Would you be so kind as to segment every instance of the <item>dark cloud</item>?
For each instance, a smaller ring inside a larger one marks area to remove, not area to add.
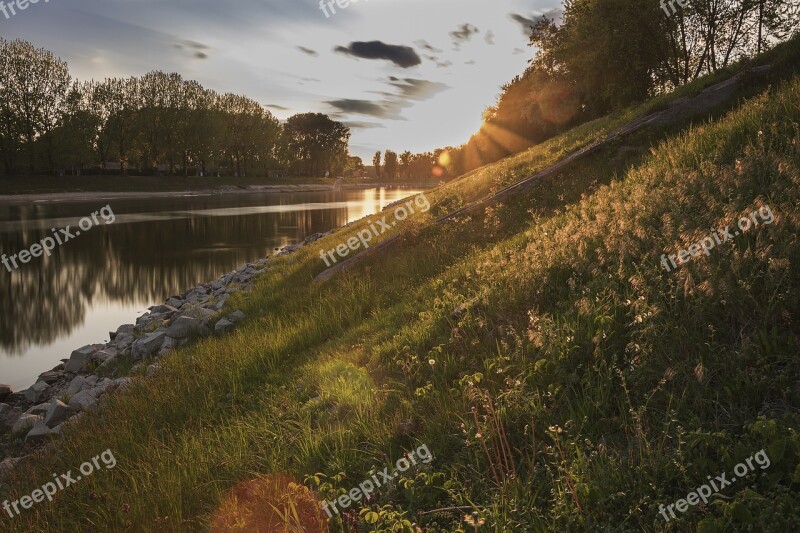
[[[173,46],[178,49],[188,53],[192,58],[204,60],[209,57],[206,51],[210,50],[210,47],[204,44],[195,41],[187,40],[181,40]]]
[[[355,57],[365,59],[377,59],[390,61],[403,68],[409,68],[421,64],[421,60],[412,47],[386,44],[380,41],[373,41],[369,42],[353,42],[347,47],[337,46],[334,51]]]
[[[317,51],[307,48],[303,46],[296,46],[298,47],[296,48],[304,53],[314,57],[318,56],[319,54]]]
[[[289,108],[283,106],[272,104],[271,104],[264,106],[267,108],[284,111],[287,110],[289,110]]]
[[[359,114],[378,118],[396,120],[405,120],[400,114],[401,109],[410,105],[406,102],[385,100],[387,101],[374,102],[366,100],[345,99],[324,102],[337,110],[341,113],[350,114]]]
[[[407,78],[400,80],[390,78],[390,85],[400,90],[399,96],[408,99],[422,101],[429,99],[442,92],[450,88],[450,86],[443,83],[411,78]]]

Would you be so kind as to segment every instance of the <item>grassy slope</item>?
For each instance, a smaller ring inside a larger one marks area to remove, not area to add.
[[[460,512],[417,513],[446,507],[476,505],[489,530],[661,529],[658,503],[668,504],[762,448],[768,449],[773,466],[727,488],[714,506],[692,509],[669,526],[682,531],[703,518],[706,527],[744,527],[749,519],[780,532],[800,525],[795,471],[800,460],[798,362],[798,180],[800,176],[800,81],[795,80],[747,103],[720,120],[660,140],[639,136],[638,143],[658,142],[652,153],[621,175],[613,153],[605,151],[576,166],[526,196],[441,228],[429,228],[424,217],[408,222],[404,244],[393,256],[381,257],[320,287],[308,282],[322,267],[316,246],[275,262],[243,309],[253,318],[232,336],[207,340],[167,358],[162,374],[112,398],[101,411],[59,442],[58,453],[42,456],[1,494],[16,498],[110,447],[120,462],[115,469],[95,474],[61,494],[56,505],[39,504],[20,518],[0,524],[19,531],[135,530],[190,531],[207,527],[232,485],[264,474],[289,473],[299,479],[319,471],[320,493],[329,499],[364,480],[373,466],[386,466],[420,443],[428,444],[436,460],[382,493],[375,517],[383,527],[398,524],[401,513],[432,531],[453,531],[465,526]],[[479,170],[430,194],[437,215],[540,169],[644,109],[591,123],[520,155]],[[724,226],[761,203],[769,203],[777,220],[668,275],[658,258],[699,240],[712,228]],[[488,459],[475,436],[495,437],[484,416],[496,408],[512,449],[517,477],[496,488]],[[346,238],[336,233],[319,245],[329,249]],[[463,305],[460,319],[450,313]]]

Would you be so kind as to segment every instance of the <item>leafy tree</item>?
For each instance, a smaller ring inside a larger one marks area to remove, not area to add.
[[[398,165],[398,157],[396,153],[390,150],[386,150],[384,156],[384,171],[387,179],[391,180],[395,179],[397,175]]]
[[[285,126],[289,140],[289,149],[298,168],[306,175],[322,175],[327,171],[334,173],[339,173],[345,168],[350,134],[349,128],[325,115],[318,113],[306,113],[292,116],[287,121]]]
[[[377,179],[380,179],[382,174],[381,173],[381,165],[382,155],[380,151],[377,151],[374,156],[373,159],[373,165],[375,169]]]
[[[409,178],[409,173],[411,161],[413,157],[411,151],[405,151],[400,155],[401,167],[401,176],[405,178]]]

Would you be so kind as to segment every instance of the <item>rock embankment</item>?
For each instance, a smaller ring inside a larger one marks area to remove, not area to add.
[[[56,367],[40,375],[36,383],[24,391],[14,392],[8,385],[0,385],[0,459],[0,478],[17,465],[23,455],[59,436],[66,424],[91,412],[106,395],[127,386],[133,379],[130,375],[144,373],[145,379],[158,371],[157,359],[197,338],[228,333],[247,316],[240,310],[229,309],[228,301],[233,294],[252,292],[254,279],[267,268],[268,258],[252,262],[208,284],[201,284],[181,295],[170,297],[164,304],[151,307],[132,324],[125,324],[110,333],[110,341],[104,344],[87,345],[74,351]],[[284,247],[277,255],[291,254],[324,236],[318,232],[297,244]]]
[[[14,393],[10,386],[0,385],[0,456],[5,458],[0,465],[0,476],[19,461],[14,455],[25,453],[61,434],[62,428],[72,420],[93,410],[105,395],[126,386],[144,363],[158,358],[196,338],[230,332],[245,316],[242,311],[226,309],[229,298],[238,292],[250,292],[256,277],[266,269],[268,259],[263,259],[230,273],[211,283],[199,285],[180,296],[172,296],[164,304],[152,307],[132,324],[123,325],[110,334],[110,342],[85,346],[76,350],[58,366],[40,375],[36,383],[25,390]],[[151,364],[144,375],[151,375],[158,365]]]

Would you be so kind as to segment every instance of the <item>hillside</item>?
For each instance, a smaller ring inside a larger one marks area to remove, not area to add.
[[[591,122],[515,156],[477,170],[426,194],[432,208],[399,223],[384,235],[400,234],[397,243],[318,283],[312,280],[327,268],[319,257],[383,218],[392,219],[396,206],[270,262],[251,295],[235,300],[249,319],[232,334],[202,340],[159,359],[160,371],[107,398],[92,417],[84,417],[48,450],[17,467],[2,487],[2,497],[15,499],[109,449],[117,464],[59,492],[54,503],[41,503],[17,518],[1,517],[3,531],[265,531],[281,516],[290,531],[309,530],[327,518],[314,498],[331,502],[415,450],[417,463],[332,520],[330,530],[365,531],[689,531],[796,530],[800,525],[800,434],[799,304],[800,224],[800,42],[796,39],[757,59],[621,114]],[[528,187],[438,224],[434,221],[518,182],[601,140],[632,121],[664,109],[741,71],[740,83],[725,98],[679,121],[631,132],[542,177]],[[715,496],[665,520],[659,506],[668,506],[749,458],[754,467]],[[673,269],[663,263],[744,217],[754,224]],[[236,524],[259,523],[262,529],[237,529]],[[771,65],[756,76],[751,68]]]

